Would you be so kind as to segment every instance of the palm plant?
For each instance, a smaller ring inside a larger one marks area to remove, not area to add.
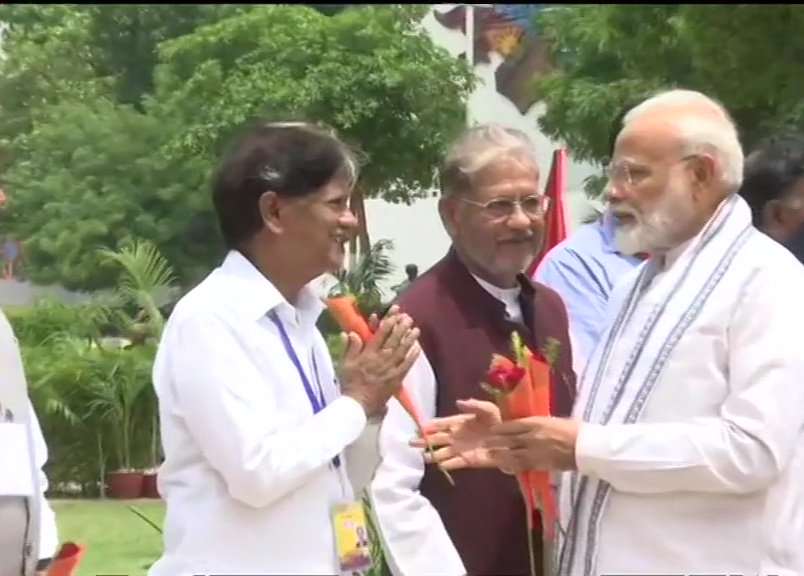
[[[150,381],[149,374],[149,363],[142,363],[135,353],[120,349],[116,350],[94,349],[91,353],[91,369],[93,373],[85,382],[91,398],[87,406],[87,414],[95,417],[109,425],[115,437],[115,444],[118,467],[122,470],[132,470],[132,440],[137,423],[138,408],[140,400]]]
[[[132,242],[115,251],[102,249],[99,254],[123,268],[116,294],[123,302],[135,305],[139,311],[138,316],[130,320],[129,327],[135,332],[135,336],[142,335],[143,326],[137,323],[144,320],[145,336],[155,339],[160,338],[165,320],[160,308],[167,304],[175,295],[178,289],[175,275],[170,265],[155,245],[148,241],[141,240]]]
[[[92,407],[94,396],[90,387],[95,375],[93,352],[96,348],[92,341],[82,336],[77,336],[61,329],[37,345],[24,347],[32,401],[41,412],[49,416],[47,423],[56,429],[50,431],[58,434],[60,440],[58,444],[61,468],[70,472],[69,477],[74,478],[73,473],[83,470],[90,463],[88,446],[95,445],[95,456],[92,460],[97,466],[97,483],[104,497],[106,455],[104,443],[107,423]]]
[[[339,286],[340,291],[355,295],[362,309],[367,312],[379,309],[382,304],[382,293],[380,285],[395,269],[388,253],[393,247],[393,242],[388,239],[383,239],[376,242],[359,258],[354,267],[347,271],[343,271],[338,274]]]
[[[133,342],[144,347],[153,358],[154,348],[161,336],[165,321],[161,309],[173,299],[178,292],[174,271],[168,262],[153,243],[143,240],[132,242],[115,251],[104,249],[100,252],[103,257],[121,267],[122,272],[115,296],[123,303],[134,306],[138,312],[133,318],[121,313],[120,319]],[[159,427],[157,402],[153,391],[149,386],[142,398],[143,407],[150,417],[150,467],[157,467],[159,460]],[[131,393],[135,391],[137,385],[129,381],[133,387]]]
[[[115,456],[117,467],[130,469],[140,458],[140,448],[146,448],[135,434],[146,423],[149,429],[149,458],[152,466],[158,465],[159,456],[158,414],[155,394],[149,385],[151,365],[164,322],[160,309],[176,291],[173,274],[168,264],[153,245],[147,242],[133,242],[116,251],[102,250],[103,255],[122,269],[119,285],[115,291],[96,295],[90,302],[75,307],[53,302],[43,302],[14,317],[15,329],[19,334],[31,389],[31,398],[39,413],[50,416],[44,424],[60,439],[56,448],[58,462],[53,461],[65,479],[93,482],[93,476],[83,475],[97,462],[97,479],[102,492],[105,484],[107,456]],[[111,332],[117,334],[123,333],[133,344],[123,350],[101,336]]]

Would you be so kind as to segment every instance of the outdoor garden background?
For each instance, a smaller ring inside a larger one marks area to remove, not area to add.
[[[362,150],[363,175],[351,203],[364,225],[352,248],[348,281],[369,310],[387,300],[394,245],[367,233],[365,199],[408,205],[435,193],[434,171],[449,140],[467,124],[467,103],[479,83],[463,55],[457,58],[435,44],[420,24],[433,5],[339,5],[258,6],[242,5],[0,5],[0,22],[4,23],[0,72],[0,239],[18,242],[22,252],[14,259],[13,276],[39,286],[60,286],[81,298],[44,299],[30,306],[4,306],[21,344],[32,398],[48,444],[50,492],[62,541],[74,540],[89,547],[80,574],[143,574],[161,551],[163,505],[153,492],[153,474],[161,460],[156,403],[150,379],[152,362],[161,329],[173,303],[213,268],[224,254],[208,195],[209,174],[223,143],[241,122],[258,114],[277,118],[290,114],[325,122]],[[473,64],[501,55],[495,87],[522,111],[543,105],[537,129],[576,159],[597,168],[585,185],[589,197],[598,195],[618,113],[658,88],[678,85],[703,91],[722,100],[738,122],[746,149],[767,134],[804,128],[804,10],[799,6],[735,6],[523,5],[475,5]],[[445,27],[462,30],[468,5],[437,5],[437,20]],[[137,473],[132,500],[110,498],[122,471]],[[321,327],[330,336],[334,329],[324,316]]]

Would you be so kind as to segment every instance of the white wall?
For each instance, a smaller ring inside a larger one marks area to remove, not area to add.
[[[397,269],[389,285],[393,285],[404,279],[404,266],[408,263],[416,263],[421,273],[435,263],[448,249],[449,239],[442,226],[437,213],[436,197],[418,201],[411,206],[395,205],[376,199],[367,201],[366,210],[370,237],[373,242],[381,238],[393,239],[395,247],[392,257]],[[561,146],[545,137],[538,129],[537,119],[544,109],[543,104],[537,103],[523,116],[514,104],[496,91],[494,73],[496,69],[502,62],[502,57],[492,52],[490,64],[479,64],[474,68],[480,84],[469,98],[468,109],[469,118],[472,123],[494,122],[522,130],[528,134],[535,144],[544,180],[551,164],[553,150]],[[590,210],[590,204],[583,192],[583,179],[596,171],[591,165],[573,161],[570,150],[566,201],[568,212],[570,229],[574,228]],[[433,5],[422,23],[435,42],[457,57],[466,48],[466,37],[462,32],[448,29],[440,25],[433,16],[433,10],[445,11],[456,5],[452,4]]]

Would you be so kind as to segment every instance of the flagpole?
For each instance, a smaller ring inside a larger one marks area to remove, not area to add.
[[[474,5],[470,4],[465,4],[465,13],[466,35],[467,42],[466,51],[466,56],[467,62],[473,74],[474,74]],[[467,101],[466,112],[466,117],[467,127],[472,127],[471,108]]]
[[[493,7],[495,4],[464,4],[465,12],[465,32],[467,45],[465,50],[466,60],[473,74],[475,73],[475,56],[474,52],[475,38],[475,7]],[[467,103],[466,112],[466,119],[467,127],[472,127],[472,122],[470,106]]]

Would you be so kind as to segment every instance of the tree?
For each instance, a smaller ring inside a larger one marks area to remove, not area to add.
[[[5,163],[14,160],[9,152],[15,138],[30,132],[37,114],[49,106],[67,100],[87,101],[109,94],[111,90],[111,80],[97,77],[91,65],[93,51],[89,43],[88,27],[89,21],[88,15],[81,7],[58,5],[16,5],[3,7],[1,17],[9,27],[4,38],[0,60],[0,149],[4,149]]]
[[[161,338],[165,322],[162,308],[176,300],[178,288],[175,284],[175,276],[170,264],[150,241],[135,241],[117,251],[113,251],[105,249],[101,251],[102,256],[117,264],[123,270],[117,288],[118,301],[125,305],[133,306],[136,311],[135,317],[128,317],[124,312],[120,314],[124,328],[132,340],[133,345],[128,351],[138,353],[140,358],[153,359],[156,348]],[[141,393],[142,411],[149,420],[151,438],[149,464],[151,468],[157,467],[160,461],[159,454],[159,434],[158,401],[154,390],[149,387]]]
[[[760,138],[785,126],[804,127],[804,37],[799,33],[804,25],[804,11],[793,5],[734,5],[728,6],[687,4],[683,5],[585,5],[556,7],[539,15],[539,26],[552,47],[553,55],[560,64],[559,70],[537,82],[548,110],[538,123],[547,136],[566,142],[577,159],[603,163],[609,155],[616,122],[621,112],[659,89],[676,86],[699,90],[720,100],[732,114],[739,126],[744,146],[748,149]]]
[[[157,69],[153,112],[163,116],[179,119],[186,129],[169,149],[175,158],[214,154],[243,120],[258,115],[277,117],[292,115],[321,121],[335,128],[346,140],[360,144],[365,156],[360,188],[356,197],[358,215],[363,196],[379,196],[391,202],[410,202],[431,193],[435,169],[447,142],[465,124],[464,102],[474,84],[468,67],[434,45],[419,23],[424,11],[422,6],[390,5],[348,9],[330,17],[301,6],[265,6],[218,22],[160,46],[160,65]],[[364,250],[369,246],[364,235]]]
[[[217,247],[208,241],[193,241],[194,214],[203,212],[208,197],[189,198],[184,187],[200,176],[193,172],[196,162],[191,160],[177,167],[158,154],[159,144],[172,135],[170,123],[102,98],[87,103],[65,102],[44,109],[31,133],[15,140],[16,161],[6,172],[7,187],[14,192],[6,210],[7,225],[16,237],[24,240],[29,276],[39,283],[61,282],[67,288],[94,289],[113,285],[117,272],[98,255],[96,248],[115,248],[135,237],[152,239],[177,266],[186,278],[196,275],[196,269],[217,255]]]
[[[153,70],[157,63],[157,48],[160,43],[190,33],[197,28],[250,9],[249,5],[203,5],[143,5],[123,4],[119,5],[92,5],[81,7],[88,12],[87,28],[88,44],[93,47],[92,66],[98,76],[115,78],[115,93],[118,102],[140,107],[142,98],[153,90]]]
[[[175,167],[158,155],[159,143],[180,127],[171,122],[142,115],[137,108],[149,88],[156,57],[156,44],[199,26],[246,9],[241,6],[71,6],[15,5],[3,10],[2,18],[9,27],[3,46],[5,56],[0,63],[0,168],[8,168],[3,178],[11,199],[3,217],[4,227],[24,242],[27,267],[32,280],[43,283],[59,282],[69,288],[90,289],[111,285],[113,268],[99,260],[96,247],[114,248],[132,237],[152,237],[176,263],[184,281],[193,281],[221,251],[204,240],[211,234],[195,217],[185,218],[184,207],[173,201],[178,191],[198,177],[192,160]]]
[[[5,112],[26,105],[38,106],[50,102],[57,102],[74,95],[75,90],[82,89],[84,93],[91,88],[83,84],[102,81],[106,95],[111,95],[116,102],[139,106],[142,97],[152,90],[153,70],[157,61],[157,47],[159,43],[188,33],[199,27],[251,8],[243,5],[125,5],[14,5],[3,8],[2,19],[9,28],[4,48],[9,52],[2,64],[3,74],[0,78],[0,104]],[[25,100],[13,102],[21,96]]]
[[[453,133],[464,127],[464,103],[474,79],[467,67],[433,44],[419,23],[427,7],[422,5],[367,6],[345,9],[329,17],[304,6],[194,7],[185,19],[158,25],[163,6],[78,7],[74,10],[45,6],[21,7],[10,13],[9,58],[0,65],[0,145],[8,164],[4,178],[9,198],[3,225],[25,244],[26,268],[35,282],[59,282],[70,288],[93,289],[114,285],[114,269],[99,258],[96,248],[116,249],[131,238],[149,238],[172,263],[181,284],[192,284],[221,257],[223,250],[209,198],[209,177],[222,146],[240,124],[249,117],[294,115],[333,126],[348,141],[360,144],[364,165],[353,208],[361,214],[363,194],[406,203],[430,193],[437,163]],[[82,51],[77,63],[63,56],[73,43]],[[363,246],[369,248],[364,227]],[[42,74],[51,80],[40,84]]]

